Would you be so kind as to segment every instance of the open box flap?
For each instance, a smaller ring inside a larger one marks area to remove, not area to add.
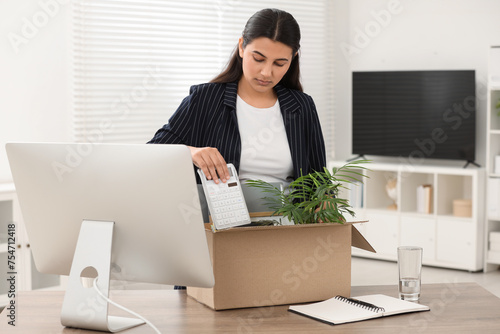
[[[376,253],[376,251],[364,237],[357,229],[353,224],[352,226],[352,230],[351,235],[352,233],[351,239],[352,237],[351,245],[354,247]]]
[[[234,233],[239,232],[243,230],[252,230],[254,231],[259,230],[282,229],[310,228],[324,227],[328,225],[342,226],[345,225],[352,225],[352,238],[351,245],[360,249],[361,249],[376,253],[374,249],[355,227],[354,224],[361,223],[367,223],[366,219],[361,221],[348,221],[343,224],[331,224],[327,223],[317,224],[309,224],[287,225],[265,226],[238,227],[231,228],[223,230],[213,230],[210,223],[205,223],[205,229],[210,230],[214,233]]]

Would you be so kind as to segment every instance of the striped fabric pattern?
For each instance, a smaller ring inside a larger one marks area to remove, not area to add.
[[[198,147],[216,147],[228,163],[233,163],[239,172],[241,149],[241,139],[239,133],[236,112],[237,83],[218,84],[214,83],[207,83],[191,87],[189,96],[184,99],[176,111],[165,125],[157,131],[155,135],[148,143],[159,144],[181,144]],[[315,105],[311,97],[307,94],[277,85],[275,88],[281,108],[294,168],[294,178],[315,170],[321,171],[326,164],[325,146],[321,127]]]

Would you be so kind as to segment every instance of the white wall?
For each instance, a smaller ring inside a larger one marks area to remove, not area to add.
[[[4,146],[7,141],[70,141],[70,100],[69,51],[69,6],[66,1],[46,0],[1,0],[0,5],[0,182],[12,181]]]
[[[336,31],[335,68],[336,89],[335,94],[337,110],[335,131],[336,153],[336,160],[351,158],[351,71],[376,70],[405,70],[472,69],[476,70],[477,94],[476,161],[485,166],[486,146],[485,130],[486,126],[486,79],[489,45],[500,45],[500,1],[490,0],[364,0],[335,0],[336,7],[341,9],[334,14],[340,31]]]
[[[333,0],[335,44],[333,50],[335,69],[335,80],[334,95],[337,111],[335,127],[336,159],[346,159],[351,157],[351,84],[350,74],[352,70],[446,69],[469,68],[477,71],[479,93],[478,98],[477,131],[477,160],[484,166],[486,117],[485,92],[481,88],[485,83],[488,47],[493,44],[500,45],[500,0]],[[6,141],[71,141],[70,39],[69,0],[1,0],[0,5],[0,182],[10,181],[11,177],[4,148]],[[341,46],[356,46],[356,52],[347,57]],[[15,48],[11,41],[13,34],[26,39]],[[363,42],[359,32],[371,28],[371,37]],[[379,14],[391,8],[394,13],[388,18]],[[27,28],[35,22],[38,26],[31,30]]]

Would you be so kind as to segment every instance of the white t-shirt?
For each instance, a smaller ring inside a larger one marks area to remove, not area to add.
[[[268,182],[280,182],[287,184],[293,179],[293,164],[289,146],[278,99],[275,105],[269,108],[257,108],[250,105],[238,96],[237,101],[236,110],[241,141],[241,157],[239,173],[239,177],[241,181],[245,181],[249,179],[259,179]]]

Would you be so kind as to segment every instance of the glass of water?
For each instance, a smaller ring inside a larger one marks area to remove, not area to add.
[[[420,296],[421,288],[421,280],[422,258],[423,249],[421,247],[413,246],[400,246],[398,249],[398,259],[399,281],[399,297],[404,300],[411,301],[418,301]]]

